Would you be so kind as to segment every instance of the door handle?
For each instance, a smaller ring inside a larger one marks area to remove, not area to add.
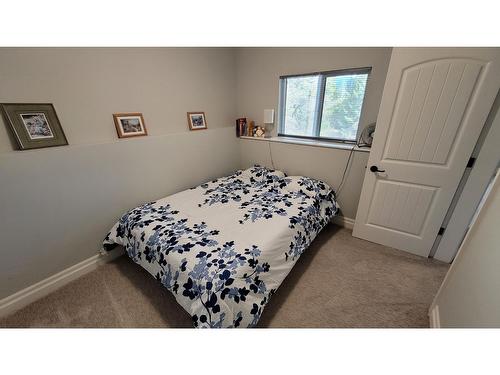
[[[375,165],[373,165],[370,167],[370,171],[374,173],[381,172],[385,172],[385,170],[383,170],[377,169],[379,168]]]

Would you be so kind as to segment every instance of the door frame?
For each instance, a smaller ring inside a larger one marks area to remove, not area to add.
[[[500,155],[498,149],[498,145],[500,145],[500,91],[499,91],[494,102],[484,126],[485,128],[478,141],[478,145],[472,155],[476,160],[458,199],[442,236],[438,241],[435,253],[434,258],[448,263],[452,262],[465,236],[468,231],[472,220],[479,204],[491,180],[495,174],[500,162]]]

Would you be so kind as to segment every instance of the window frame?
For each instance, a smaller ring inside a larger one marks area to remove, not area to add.
[[[364,108],[368,86],[368,82],[370,78],[372,67],[363,67],[359,68],[352,68],[336,70],[324,71],[301,74],[284,75],[279,77],[279,112],[278,137],[286,137],[302,139],[307,139],[328,141],[345,143],[356,144],[360,133],[360,123]],[[324,137],[320,137],[322,114],[323,116],[324,97],[327,78],[345,75],[351,75],[354,74],[368,74],[367,81],[360,110],[360,120],[358,124],[355,140],[349,140],[337,138]],[[313,129],[315,136],[291,135],[285,133],[284,129],[285,125],[287,81],[288,78],[314,76],[319,76],[319,80],[317,96],[320,99],[316,101],[316,106],[315,108],[316,114],[313,125]]]

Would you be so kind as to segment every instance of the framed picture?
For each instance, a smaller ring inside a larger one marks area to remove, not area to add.
[[[147,131],[143,117],[141,113],[119,113],[117,114],[113,114],[115,125],[119,138],[123,138],[139,136],[143,136],[147,135]]]
[[[207,125],[204,112],[188,112],[187,114],[189,126],[190,130],[198,130],[207,129]]]
[[[4,103],[0,104],[4,118],[12,131],[20,150],[32,149],[49,147],[67,145],[68,143],[60,123],[53,104]]]

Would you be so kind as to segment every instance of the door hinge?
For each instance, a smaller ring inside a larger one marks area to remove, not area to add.
[[[443,227],[441,227],[438,232],[438,235],[443,235],[443,234],[445,230],[445,228]]]
[[[468,162],[467,164],[467,168],[473,168],[473,167],[475,163],[476,159],[475,157],[471,157]]]

